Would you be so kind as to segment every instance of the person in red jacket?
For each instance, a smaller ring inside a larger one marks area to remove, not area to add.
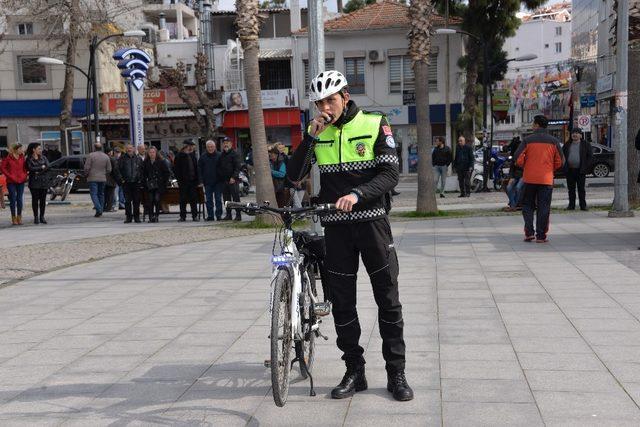
[[[6,178],[9,194],[9,198],[12,221],[12,225],[22,225],[22,213],[23,201],[24,185],[27,180],[27,173],[23,146],[17,142],[10,147],[9,154],[0,164],[0,169]]]
[[[548,133],[547,129],[548,119],[543,115],[534,116],[533,132],[530,136],[526,137],[516,152],[517,165],[523,169],[523,180],[525,184],[522,211],[525,224],[525,241],[530,242],[535,239],[537,243],[547,242],[547,235],[549,227],[549,220],[553,187],[554,171],[560,168],[565,163],[559,140]],[[533,220],[535,211],[537,211],[536,226],[534,229]]]

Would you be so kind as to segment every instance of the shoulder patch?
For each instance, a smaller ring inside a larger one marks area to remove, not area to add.
[[[382,127],[383,133],[387,136],[392,136],[393,134],[391,130],[390,126],[384,125]]]
[[[394,140],[393,136],[387,136],[386,139],[386,145],[390,148],[395,148],[396,146],[395,140]]]

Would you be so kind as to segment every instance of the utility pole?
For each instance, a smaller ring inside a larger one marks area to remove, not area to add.
[[[316,75],[325,70],[325,56],[324,33],[323,10],[323,4],[322,0],[308,0],[309,30],[309,44],[308,48],[309,74],[309,81],[311,81]],[[317,165],[313,165],[311,174],[312,184],[312,192],[314,196],[318,194],[320,187],[320,174]],[[319,222],[313,222],[313,231],[320,235],[324,232]],[[309,120],[315,115],[316,111],[315,104],[311,101],[309,104]]]
[[[615,86],[615,97],[613,109],[615,116],[614,122],[615,160],[614,193],[613,209],[609,213],[609,217],[624,217],[633,216],[633,212],[629,209],[628,186],[627,139],[627,113],[628,79],[629,15],[629,5],[628,0],[618,0],[616,36],[616,63]]]
[[[452,148],[451,121],[450,94],[450,41],[449,34],[445,34],[446,39],[445,50],[445,127],[446,125],[445,134],[445,144],[451,148]],[[449,0],[446,1],[445,16],[445,28],[448,28],[449,24]]]
[[[201,4],[201,47],[203,52],[207,59],[206,73],[207,83],[206,87],[208,92],[212,92],[215,90],[214,77],[214,52],[212,40],[211,11],[212,7],[211,3],[205,2]]]

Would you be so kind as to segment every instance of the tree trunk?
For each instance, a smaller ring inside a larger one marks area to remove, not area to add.
[[[417,61],[414,65],[416,99],[416,103],[418,151],[418,179],[417,212],[422,213],[435,213],[438,211],[435,193],[435,183],[431,160],[432,142],[431,144],[432,134],[429,113],[428,63],[421,61]]]
[[[476,116],[477,106],[477,101],[476,90],[478,75],[478,59],[477,54],[474,50],[477,46],[473,40],[467,41],[468,61],[466,68],[466,84],[464,92],[464,101],[463,99],[464,110],[467,114],[469,119],[464,128],[463,134],[468,143],[473,144],[474,140],[473,125],[473,121]]]
[[[60,94],[61,104],[60,121],[60,131],[61,151],[62,145],[66,146],[65,142],[67,137],[67,128],[71,125],[74,88],[74,70],[71,66],[67,65],[65,69],[65,76],[63,89]],[[67,64],[75,65],[77,46],[77,42],[79,35],[79,24],[78,20],[79,12],[79,0],[72,0],[70,6],[70,21],[66,55],[65,60]],[[90,109],[86,115],[89,116]]]
[[[640,186],[637,181],[640,171],[640,153],[635,147],[635,140],[636,136],[640,130],[640,79],[629,78],[628,97],[627,119],[628,169],[628,192],[630,209],[634,209],[640,207]],[[628,66],[630,71],[639,69],[640,65],[640,44],[629,49]]]
[[[250,131],[252,146],[253,158],[256,182],[256,200],[258,204],[268,200],[272,205],[277,206],[267,149],[267,143],[262,105],[258,57],[259,48],[257,40],[247,40],[242,42],[244,51],[244,70],[250,125]],[[271,222],[272,216],[264,215],[263,222]]]

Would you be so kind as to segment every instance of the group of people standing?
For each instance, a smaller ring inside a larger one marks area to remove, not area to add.
[[[23,196],[25,184],[29,187],[32,197],[32,209],[35,224],[48,224],[45,218],[46,198],[49,186],[48,180],[45,174],[49,168],[49,161],[43,154],[41,146],[37,143],[29,144],[25,153],[23,145],[16,143],[11,146],[8,155],[0,161],[0,170],[4,176],[8,192],[12,225],[22,225]],[[5,196],[0,192],[1,198]]]

